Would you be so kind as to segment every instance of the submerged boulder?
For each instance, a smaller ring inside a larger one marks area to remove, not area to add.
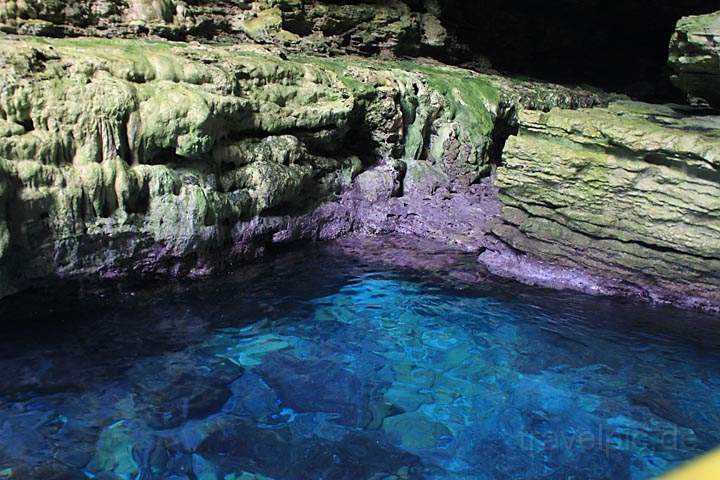
[[[713,107],[720,108],[720,11],[706,15],[684,17],[678,22],[671,41],[669,63],[675,73],[672,79],[675,85],[689,95],[705,100]]]

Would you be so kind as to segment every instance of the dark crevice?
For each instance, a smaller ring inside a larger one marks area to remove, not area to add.
[[[84,222],[88,220],[88,214],[87,207],[89,200],[87,194],[83,188],[78,204],[78,214],[80,219]]]
[[[115,209],[111,204],[111,203],[107,197],[102,203],[100,215],[103,218],[110,218],[112,215]]]
[[[344,138],[337,138],[337,141],[328,141],[323,139],[323,135],[330,134],[344,133],[340,127],[331,125],[312,128],[290,128],[271,133],[264,130],[254,130],[230,131],[223,139],[223,144],[230,144],[237,142],[248,140],[260,140],[267,137],[290,136],[294,136],[303,142],[311,154],[334,153],[342,149],[345,142]]]
[[[24,129],[26,133],[31,132],[35,130],[35,126],[33,120],[30,118],[26,118],[28,119],[18,121],[18,122]]]
[[[127,213],[133,214],[139,214],[144,215],[148,213],[149,209],[150,201],[149,182],[144,182],[140,190],[137,194],[133,196],[131,201],[129,201],[125,208]]]
[[[176,154],[175,150],[172,146],[168,148],[157,151],[153,154],[146,156],[141,163],[148,165],[164,165],[170,167],[185,165],[189,164],[189,159]]]
[[[720,260],[720,258],[700,254],[696,252],[691,253],[671,247],[651,243],[640,240],[624,240],[614,237],[606,237],[594,235],[583,232],[578,232],[594,240],[603,241],[601,240],[614,241],[629,245],[636,245],[656,252],[680,255],[704,259],[707,260],[716,261]]]
[[[129,121],[129,113],[126,113],[123,119],[119,126],[119,144],[118,146],[119,150],[119,154],[122,160],[129,165],[132,165],[134,161],[134,155],[130,146],[130,142],[127,128]]]
[[[502,156],[506,143],[510,136],[518,135],[519,131],[519,126],[516,108],[514,105],[507,106],[503,105],[496,119],[491,136],[491,146],[489,152],[489,159],[492,165],[497,166],[502,165]]]
[[[720,171],[714,171],[710,169],[714,167],[708,163],[708,168],[694,166],[659,153],[648,153],[642,158],[646,163],[666,167],[676,171],[680,171],[690,177],[712,182],[720,182]],[[707,159],[697,158],[696,160],[707,164]]]
[[[712,169],[716,167],[713,167],[706,158],[690,156],[684,159],[680,158],[672,157],[672,152],[665,154],[662,152],[644,152],[637,152],[630,149],[623,145],[611,142],[607,148],[601,150],[608,154],[627,159],[637,159],[639,155],[643,155],[643,160],[650,165],[663,166],[672,170],[681,172],[685,175],[689,177],[711,182],[716,182],[720,181],[720,171]],[[706,168],[686,163],[692,161],[705,163],[709,166]]]

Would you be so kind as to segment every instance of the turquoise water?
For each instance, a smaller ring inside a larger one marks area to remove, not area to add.
[[[0,372],[0,479],[298,479],[600,479],[649,478],[720,444],[720,344],[716,318],[648,305],[523,288],[511,283],[471,283],[461,280],[475,273],[472,258],[444,254],[430,255],[431,265],[420,269],[390,267],[388,259],[361,247],[363,259],[340,247],[311,247],[247,269],[235,276],[195,283],[146,286],[129,285],[105,291],[78,286],[27,293],[0,303]]]

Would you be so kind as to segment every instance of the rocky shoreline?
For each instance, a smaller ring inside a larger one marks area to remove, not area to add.
[[[402,234],[439,242],[475,255],[490,272],[530,284],[607,295],[625,295],[685,307],[720,311],[720,118],[714,96],[699,88],[696,79],[717,77],[720,67],[705,61],[720,35],[715,16],[679,22],[669,62],[676,70],[675,83],[700,102],[693,106],[648,104],[589,88],[564,86],[445,65],[437,59],[469,57],[432,7],[419,12],[398,1],[387,7],[347,5],[331,11],[316,2],[299,12],[289,1],[272,8],[260,1],[247,8],[204,10],[205,27],[224,17],[236,20],[214,30],[213,42],[193,35],[203,30],[199,7],[169,2],[133,2],[107,17],[97,16],[87,2],[77,2],[79,16],[31,2],[21,13],[14,1],[0,4],[0,49],[0,298],[21,290],[44,278],[113,278],[129,275],[202,276],[234,268],[275,245],[362,235]],[[348,37],[338,25],[364,17],[369,23]],[[200,43],[138,38],[140,33]],[[437,57],[405,60],[407,54]],[[321,19],[336,19],[333,29]],[[230,33],[235,44],[221,43]]]

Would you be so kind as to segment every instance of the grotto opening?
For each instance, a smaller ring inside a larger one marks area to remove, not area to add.
[[[51,478],[238,480],[277,478],[651,478],[665,473],[720,445],[720,382],[717,316],[720,311],[720,6],[717,1],[577,0],[463,2],[456,0],[325,1],[315,0],[0,0],[0,361],[7,375],[0,382],[0,479]]]

